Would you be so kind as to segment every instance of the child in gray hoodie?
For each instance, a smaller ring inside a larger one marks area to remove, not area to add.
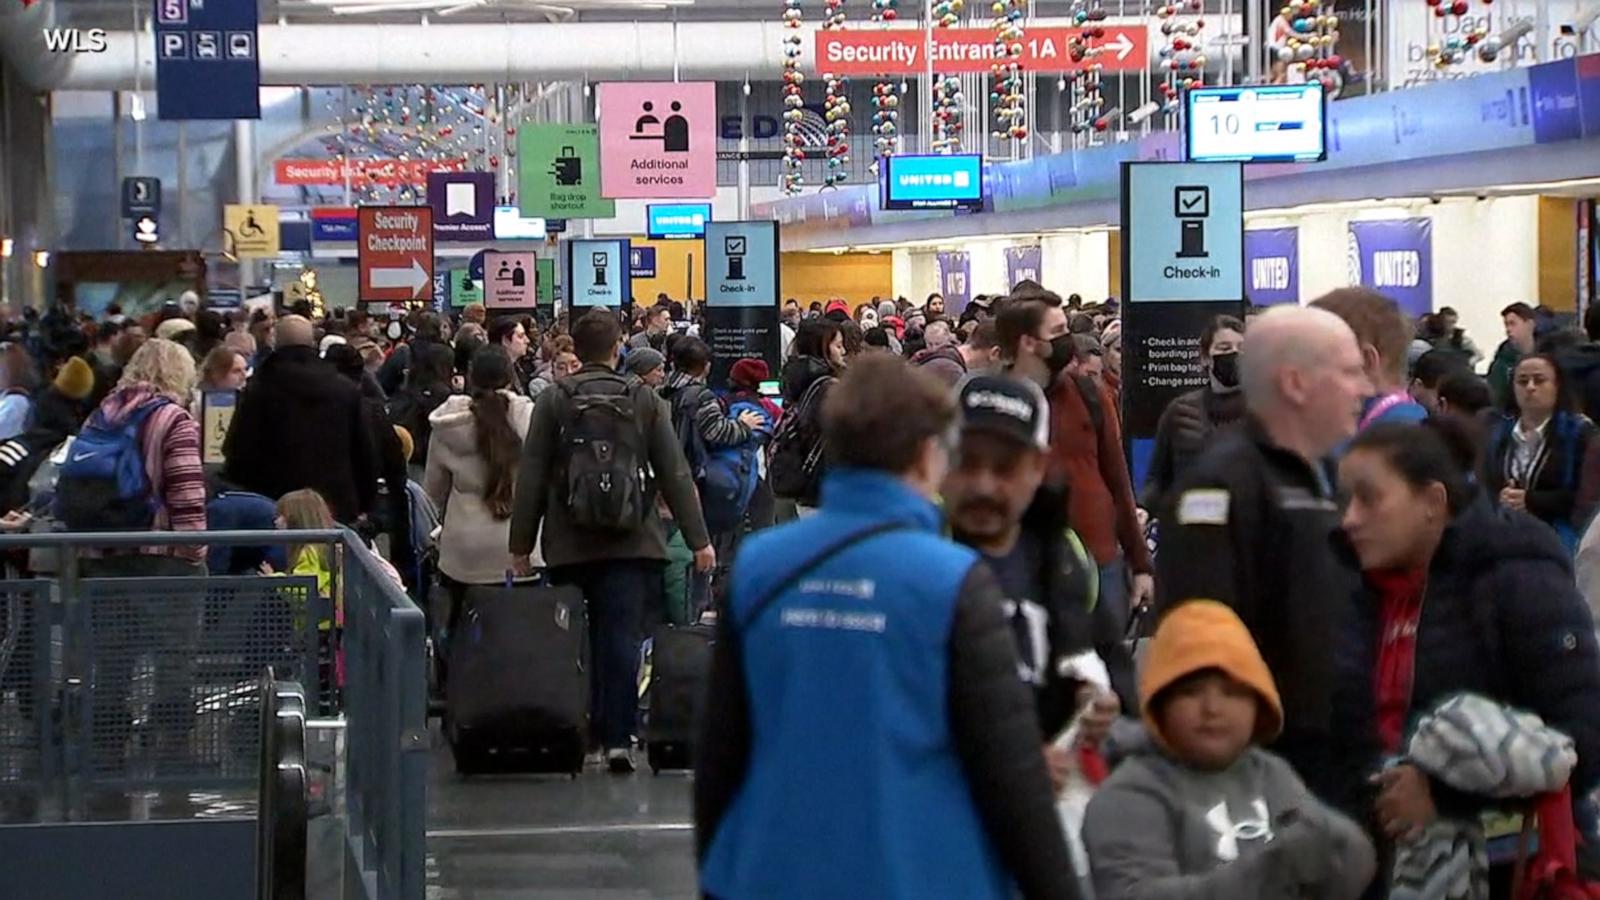
[[[1358,825],[1317,801],[1286,762],[1255,746],[1276,736],[1282,726],[1282,708],[1275,684],[1245,626],[1227,605],[1198,599],[1178,606],[1166,615],[1149,648],[1140,685],[1143,718],[1154,745],[1122,763],[1096,793],[1088,806],[1083,829],[1097,900],[1353,900],[1361,896],[1375,872],[1374,850]]]

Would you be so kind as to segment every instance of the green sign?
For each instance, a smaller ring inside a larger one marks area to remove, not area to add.
[[[537,302],[538,306],[554,307],[555,273],[555,260],[548,258],[542,258],[537,261],[536,268],[537,290]]]
[[[470,278],[468,269],[464,268],[448,270],[450,305],[455,308],[462,308],[471,304],[484,302],[484,294],[482,284]]]
[[[595,125],[540,124],[523,126],[519,135],[519,175],[518,198],[521,215],[526,218],[612,218],[615,214],[615,203],[601,197],[599,129]]]

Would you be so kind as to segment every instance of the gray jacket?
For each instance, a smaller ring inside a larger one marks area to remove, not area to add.
[[[1353,900],[1361,896],[1376,870],[1374,849],[1356,824],[1316,800],[1287,763],[1255,747],[1222,772],[1203,772],[1179,764],[1154,750],[1124,761],[1094,795],[1087,809],[1082,835],[1089,856],[1097,900]]]
[[[619,559],[667,560],[664,531],[655,512],[655,497],[647,497],[648,514],[636,529],[620,534],[582,529],[572,522],[569,511],[562,503],[558,483],[561,460],[561,429],[571,410],[566,392],[553,388],[542,393],[535,405],[523,452],[510,531],[510,550],[519,554],[532,553],[543,523],[542,548],[546,565],[553,567]],[[672,424],[669,406],[646,385],[631,383],[633,405],[657,491],[664,498],[691,549],[699,550],[710,543],[699,500],[687,463]],[[614,370],[597,364],[587,364],[568,380],[575,389],[594,379],[621,379]]]

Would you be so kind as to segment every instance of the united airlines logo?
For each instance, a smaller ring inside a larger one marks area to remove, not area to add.
[[[1349,285],[1354,286],[1363,284],[1362,277],[1362,262],[1359,241],[1354,233],[1350,231],[1347,235],[1347,276]]]

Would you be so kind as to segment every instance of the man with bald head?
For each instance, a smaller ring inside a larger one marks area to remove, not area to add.
[[[1348,325],[1333,313],[1315,308],[1275,307],[1252,322],[1239,360],[1247,413],[1242,427],[1220,436],[1168,494],[1168,508],[1162,511],[1156,583],[1160,611],[1193,599],[1212,599],[1231,605],[1250,629],[1281,691],[1286,720],[1283,735],[1271,748],[1286,758],[1318,796],[1337,803],[1339,779],[1329,753],[1333,667],[1330,635],[1337,632],[1358,582],[1358,572],[1337,558],[1330,539],[1340,520],[1326,459],[1355,434],[1363,402],[1371,392],[1362,351]]]
[[[371,430],[364,415],[359,387],[316,353],[314,325],[304,317],[292,315],[278,319],[274,329],[275,348],[260,363],[240,396],[224,446],[224,480],[231,485],[275,499],[301,488],[314,488],[328,503],[338,521],[348,524],[373,511],[378,492],[379,464]]]

